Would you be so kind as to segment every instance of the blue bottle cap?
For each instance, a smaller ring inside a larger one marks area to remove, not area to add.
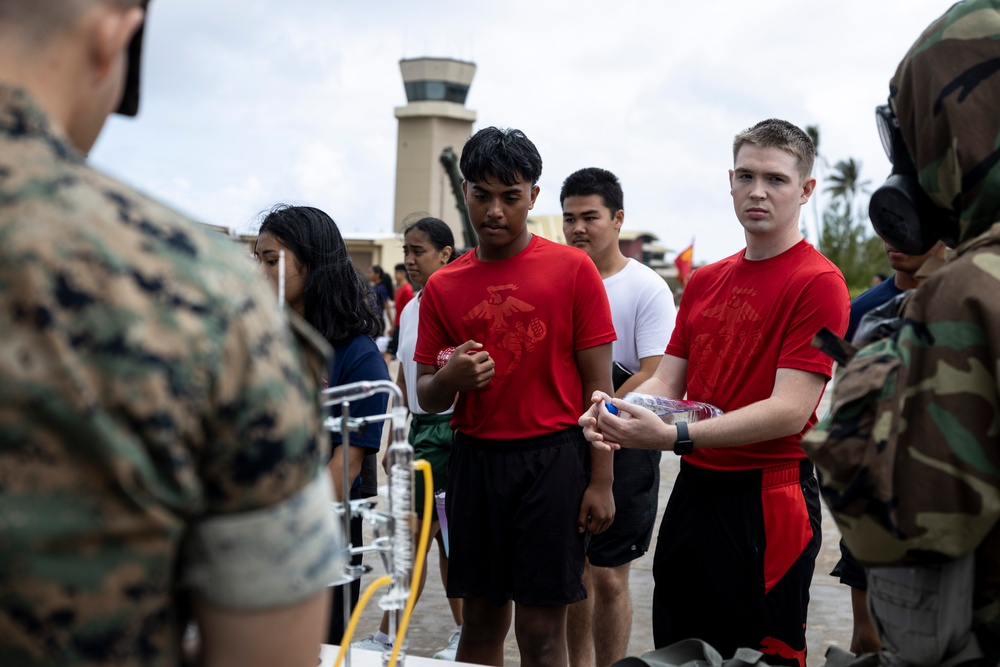
[[[619,410],[610,402],[605,402],[605,407],[609,413],[617,416],[619,414]]]

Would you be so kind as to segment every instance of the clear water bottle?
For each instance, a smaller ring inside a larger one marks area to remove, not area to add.
[[[663,421],[668,424],[673,424],[679,421],[690,423],[722,415],[723,411],[715,406],[704,402],[689,401],[633,392],[629,392],[622,398],[625,402],[643,407],[655,413]],[[619,415],[618,409],[610,403],[606,403],[606,408],[613,414]],[[630,418],[627,412],[619,414],[623,419]]]

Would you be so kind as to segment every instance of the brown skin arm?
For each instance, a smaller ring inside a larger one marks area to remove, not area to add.
[[[634,391],[642,384],[653,376],[659,365],[663,355],[648,356],[640,359],[640,367],[638,371],[621,385],[615,395],[619,399],[627,393]]]
[[[409,408],[407,396],[407,387],[402,364],[399,364],[396,383],[400,390],[402,398],[401,402],[401,406]],[[388,473],[387,449],[382,458],[382,466],[384,471]]]
[[[338,445],[333,450],[333,454],[328,465],[328,469],[333,486],[333,492],[335,500],[339,501],[343,500],[342,486],[343,480],[343,459],[342,446]],[[364,457],[369,451],[367,448],[350,446],[348,451],[349,467],[349,479],[355,480],[360,473]]]
[[[327,630],[329,607],[329,588],[303,601],[280,607],[253,611],[241,611],[226,609],[213,605],[193,595],[192,608],[199,627],[199,654],[197,664],[202,667],[271,667],[276,664],[291,667],[315,667],[320,646]]]
[[[594,448],[591,452],[591,470],[590,479],[582,499],[578,519],[578,530],[582,532],[589,529],[592,534],[598,534],[605,531],[614,520],[615,508],[612,492],[613,476],[613,453],[609,451],[600,451]],[[590,397],[596,392],[608,392],[611,388],[611,368],[612,362],[611,343],[575,352],[575,359],[583,384],[583,404],[587,405]]]

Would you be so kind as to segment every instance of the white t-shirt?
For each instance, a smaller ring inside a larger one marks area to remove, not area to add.
[[[417,397],[417,363],[414,358],[419,326],[419,314],[420,292],[417,292],[404,308],[400,316],[397,356],[403,370],[407,393],[407,402],[410,412],[416,414],[428,414],[419,405]],[[452,406],[440,414],[449,414],[453,412],[454,406]]]
[[[610,304],[617,339],[612,343],[613,359],[634,373],[639,370],[641,358],[663,355],[671,336],[676,316],[676,310],[671,292],[665,280],[650,268],[630,257],[628,263],[621,271],[605,279],[604,283]]]

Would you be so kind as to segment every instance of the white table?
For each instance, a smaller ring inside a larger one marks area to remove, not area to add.
[[[382,667],[382,652],[354,648],[350,650],[351,667]],[[406,667],[442,667],[446,665],[469,665],[469,667],[482,667],[472,665],[468,663],[460,663],[417,656],[407,655],[403,664]],[[319,667],[333,667],[335,663],[340,647],[335,645],[322,644],[321,647]],[[347,657],[341,665],[346,664]],[[396,667],[401,667],[399,662]]]

